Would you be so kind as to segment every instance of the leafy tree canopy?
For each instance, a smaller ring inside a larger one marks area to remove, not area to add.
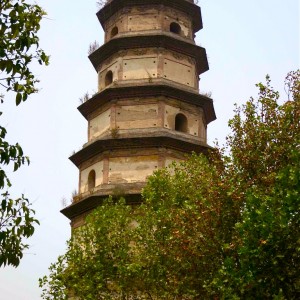
[[[289,73],[286,79],[288,100],[279,105],[279,95],[272,87],[268,76],[266,84],[258,83],[259,95],[257,100],[252,98],[244,105],[235,108],[235,116],[229,123],[232,133],[228,136],[226,148],[217,147],[207,155],[194,155],[186,161],[156,172],[149,180],[143,192],[144,203],[137,207],[127,206],[124,200],[116,201],[109,199],[87,216],[85,225],[75,230],[65,255],[50,267],[50,275],[40,279],[40,285],[43,289],[42,299],[65,299],[69,296],[79,299],[298,299],[300,292],[300,234],[299,230],[300,182],[300,71]]]
[[[36,83],[38,82],[31,70],[31,63],[36,62],[47,65],[49,58],[39,46],[39,38],[37,34],[40,28],[40,22],[45,13],[39,5],[27,3],[25,0],[0,0],[0,7],[0,100],[3,104],[5,94],[14,93],[16,105],[27,100],[30,94],[37,92]],[[15,171],[24,164],[29,164],[29,158],[23,154],[23,150],[19,144],[11,145],[6,139],[7,129],[0,125],[0,189],[4,190],[2,196],[0,214],[0,266],[9,264],[17,267],[23,255],[23,250],[29,246],[23,242],[23,239],[31,236],[34,231],[34,224],[39,222],[34,217],[34,212],[30,207],[30,203],[23,195],[18,199],[15,200],[11,199],[7,190],[12,185],[4,169],[4,165],[13,165],[13,170]]]

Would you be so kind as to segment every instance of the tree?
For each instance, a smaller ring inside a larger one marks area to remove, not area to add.
[[[83,299],[109,299],[118,294],[122,293],[126,285],[127,272],[126,263],[129,262],[131,233],[132,211],[131,207],[126,205],[124,201],[119,201],[115,205],[112,199],[108,199],[96,210],[92,214],[88,216],[86,225],[78,229],[69,243],[66,255],[60,257],[57,262],[50,267],[51,273],[48,279],[46,276],[40,280],[40,285],[44,286],[42,298],[47,299],[67,299],[70,294],[79,295]],[[77,264],[80,264],[82,268],[79,269]]]
[[[286,79],[286,89],[290,99],[281,105],[278,104],[279,94],[272,89],[268,76],[266,85],[258,84],[259,90],[259,100],[250,99],[242,108],[236,110],[236,116],[229,122],[233,133],[228,139],[228,144],[231,150],[230,163],[230,175],[236,183],[234,192],[241,196],[240,206],[240,215],[235,224],[230,247],[213,285],[219,288],[221,295],[227,299],[297,299],[300,294],[300,226],[299,212],[300,208],[300,152],[300,71],[289,73]]]
[[[17,106],[28,99],[28,96],[38,91],[36,87],[37,80],[31,70],[31,64],[36,61],[40,64],[48,64],[49,58],[39,46],[39,39],[37,33],[40,28],[40,22],[45,13],[40,6],[33,4],[29,4],[24,0],[2,0],[0,4],[0,86],[3,92],[15,94],[15,100]],[[7,130],[2,126],[0,126],[0,189],[5,190],[2,194],[0,217],[0,266],[11,265],[18,266],[24,250],[29,246],[23,242],[24,238],[30,237],[34,231],[34,224],[39,223],[34,217],[34,212],[30,207],[30,203],[23,195],[19,198],[15,200],[11,199],[7,190],[12,185],[4,169],[4,165],[13,165],[14,172],[23,165],[29,163],[29,158],[23,154],[23,150],[19,144],[11,145],[6,140]],[[5,100],[2,92],[0,95],[1,104]]]
[[[236,109],[234,117],[229,123],[233,133],[228,136],[226,148],[217,147],[207,155],[194,155],[184,162],[156,172],[149,180],[143,192],[144,202],[138,208],[126,205],[124,200],[116,202],[111,199],[107,200],[87,217],[85,225],[75,230],[69,243],[67,253],[51,266],[50,275],[40,279],[40,285],[43,289],[43,299],[67,299],[68,294],[81,299],[296,299],[300,292],[300,234],[299,230],[300,156],[300,71],[289,73],[286,84],[291,99],[282,104],[278,104],[279,94],[272,89],[268,76],[266,85],[258,84],[259,92],[258,100],[250,99],[245,105]]]

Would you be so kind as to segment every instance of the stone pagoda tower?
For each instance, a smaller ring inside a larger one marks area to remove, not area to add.
[[[69,158],[79,168],[79,191],[72,204],[61,211],[70,219],[73,229],[81,225],[86,214],[98,205],[109,195],[122,195],[132,202],[140,202],[140,193],[146,182],[148,176],[156,170],[167,166],[173,161],[184,160],[187,153],[196,152],[204,152],[208,149],[206,133],[208,124],[216,118],[212,100],[199,93],[199,76],[209,69],[205,49],[196,45],[194,41],[195,33],[202,28],[201,9],[191,0],[111,0],[96,14],[105,32],[105,43],[88,57],[98,74],[98,93],[77,108],[88,122],[88,141],[81,150]]]

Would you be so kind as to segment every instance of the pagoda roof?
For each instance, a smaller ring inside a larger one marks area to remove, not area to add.
[[[99,65],[114,54],[122,50],[134,49],[147,48],[162,48],[186,55],[195,59],[197,70],[199,75],[205,72],[209,69],[206,52],[205,48],[198,46],[193,43],[187,42],[174,36],[170,34],[166,34],[159,32],[155,34],[149,34],[149,33],[142,35],[130,35],[117,37],[112,39],[100,47],[95,51],[89,55],[89,58],[94,67],[96,71],[98,71]]]
[[[84,197],[79,201],[75,202],[61,210],[62,215],[63,214],[71,220],[78,216],[91,211],[98,206],[103,204],[103,201],[109,197],[110,194],[114,198],[120,198],[121,196],[126,199],[126,203],[132,205],[136,205],[142,202],[141,190],[146,185],[145,181],[144,183],[139,182],[137,183],[118,183],[117,185],[111,184],[103,184],[101,189],[95,192]],[[123,190],[127,192],[123,195],[116,195],[116,186],[118,190]]]
[[[156,136],[154,134],[147,136],[143,135],[142,137],[123,137],[121,136],[117,138],[110,137],[108,138],[95,140],[68,158],[78,167],[84,162],[98,154],[106,151],[110,151],[123,149],[156,148],[166,148],[188,153],[196,152],[197,153],[205,152],[211,147],[206,144],[200,141],[196,140],[187,139],[180,135],[168,134],[164,131],[163,131]]]
[[[149,1],[141,0],[109,0],[105,6],[98,11],[96,15],[104,30],[105,30],[105,25],[106,21],[118,11],[126,7],[138,6],[153,5],[162,5],[177,9],[188,14],[191,18],[193,22],[193,26],[194,32],[200,31],[203,27],[201,12],[200,7],[194,4],[193,1],[181,0],[153,0]]]
[[[202,108],[206,119],[207,124],[216,119],[216,116],[214,108],[212,99],[204,95],[194,92],[188,90],[184,88],[180,88],[170,85],[154,82],[153,83],[139,84],[123,86],[119,85],[113,85],[103,90],[102,92],[98,93],[88,100],[79,106],[78,109],[83,116],[88,120],[90,114],[98,108],[103,105],[111,101],[115,100],[119,100],[137,97],[152,97],[163,96],[168,97],[182,101],[186,103],[192,104]]]

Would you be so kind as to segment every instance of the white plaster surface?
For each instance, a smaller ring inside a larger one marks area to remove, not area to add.
[[[90,133],[89,136],[89,140],[92,140],[96,138],[106,131],[110,129],[110,118],[111,110],[109,109],[104,112],[100,114],[96,117],[90,120],[89,125],[89,129]]]
[[[94,170],[96,174],[96,178],[95,187],[96,187],[101,184],[102,184],[103,180],[103,161],[100,161],[81,171],[80,189],[79,188],[80,193],[84,193],[88,191],[88,176],[91,170]]]
[[[123,183],[127,182],[129,183],[138,182],[142,182],[146,180],[147,176],[152,175],[153,171],[157,169],[158,163],[158,156],[154,155],[150,156],[143,156],[127,157],[109,158],[109,183]]]

